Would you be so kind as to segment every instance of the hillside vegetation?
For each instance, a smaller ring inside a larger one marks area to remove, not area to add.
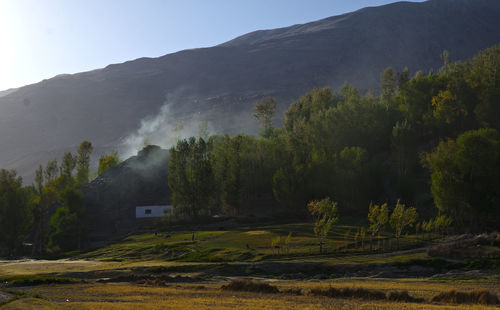
[[[452,60],[463,60],[471,57],[477,52],[500,42],[500,6],[497,0],[433,0],[421,2],[400,2],[377,7],[371,7],[305,24],[251,33],[214,47],[185,50],[155,58],[142,58],[82,73],[58,76],[20,88],[0,98],[0,144],[6,148],[0,153],[0,167],[17,170],[29,184],[33,179],[34,171],[39,164],[62,156],[82,140],[92,141],[99,156],[121,146],[127,136],[136,132],[142,121],[162,113],[161,108],[165,103],[169,106],[166,118],[161,120],[171,123],[159,134],[149,131],[142,137],[156,137],[151,143],[164,145],[171,137],[171,130],[180,124],[188,127],[191,122],[208,121],[215,132],[232,134],[256,132],[256,124],[251,117],[252,106],[265,95],[277,98],[280,115],[292,103],[314,87],[328,87],[338,90],[346,80],[364,92],[368,89],[379,90],[379,73],[389,65],[400,71],[407,65],[410,71],[438,69],[442,63],[440,56],[443,50],[448,50]]]

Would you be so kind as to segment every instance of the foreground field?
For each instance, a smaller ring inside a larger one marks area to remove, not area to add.
[[[472,304],[431,303],[431,296],[454,289],[463,292],[486,290],[497,298],[500,284],[498,246],[487,245],[487,251],[482,250],[483,255],[476,255],[485,245],[474,244],[459,250],[468,254],[462,257],[434,257],[427,254],[428,246],[453,244],[455,237],[429,240],[428,236],[407,236],[401,243],[401,248],[396,250],[391,236],[385,235],[380,243],[374,240],[370,249],[368,239],[363,243],[352,237],[355,226],[337,226],[326,242],[327,254],[318,255],[317,239],[313,236],[311,224],[297,224],[224,228],[190,231],[182,230],[129,236],[120,242],[84,253],[72,253],[70,258],[54,260],[0,260],[0,300],[1,310],[25,309],[333,309],[499,309],[498,307],[481,305],[478,299]],[[233,279],[256,279],[262,283],[270,283],[278,293],[256,293],[249,291],[224,291],[222,287]],[[375,299],[362,295],[351,296],[320,293],[336,291],[362,291],[371,290],[380,295]],[[390,293],[407,291],[410,297],[406,300],[389,298]]]
[[[458,305],[432,304],[428,302],[416,303],[408,303],[322,297],[303,295],[299,296],[288,294],[274,294],[224,291],[220,289],[222,283],[210,283],[192,284],[168,284],[162,287],[125,283],[112,283],[53,285],[22,288],[23,295],[19,299],[0,307],[1,310],[24,309],[363,309],[498,309],[498,307],[478,305]],[[300,288],[306,292],[312,288],[345,287],[357,287],[374,288],[385,291],[406,289],[413,296],[427,299],[435,293],[453,288],[462,290],[483,289],[496,290],[496,284],[482,282],[432,283],[427,281],[405,280],[395,280],[343,279],[345,280],[320,282],[274,281],[273,284],[284,290],[288,288]]]

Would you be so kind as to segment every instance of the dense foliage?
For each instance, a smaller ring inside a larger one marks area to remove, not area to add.
[[[381,75],[381,93],[378,98],[369,90],[363,97],[357,89],[347,84],[335,92],[328,88],[314,89],[289,107],[285,114],[283,128],[274,129],[272,124],[275,102],[267,97],[256,105],[254,114],[261,125],[261,136],[239,135],[232,137],[215,135],[209,138],[206,156],[211,168],[210,174],[215,183],[206,196],[213,210],[230,214],[255,214],[258,203],[274,199],[291,214],[307,214],[306,206],[309,201],[332,197],[339,203],[339,214],[360,217],[365,216],[371,203],[389,203],[389,208],[393,209],[398,199],[417,208],[424,218],[431,218],[438,212],[458,219],[454,222],[459,228],[466,213],[476,222],[492,215],[491,225],[498,224],[498,190],[499,179],[496,130],[500,129],[500,44],[465,62],[450,62],[448,53],[443,53],[444,65],[438,72],[425,74],[419,70],[412,78],[407,68],[400,72],[388,67]],[[175,195],[183,196],[180,185],[171,179],[170,185]],[[174,159],[179,150],[179,145],[171,151]],[[377,233],[376,225],[372,223],[371,233]],[[171,171],[176,171],[175,161],[170,166]],[[431,194],[438,209],[434,209]],[[446,176],[454,176],[452,182]]]
[[[0,253],[13,254],[22,246],[23,238],[27,235],[31,219],[30,215],[31,211],[30,200],[32,196],[32,192],[31,188],[22,188],[22,178],[18,176],[15,171],[9,171],[2,169],[0,171]]]

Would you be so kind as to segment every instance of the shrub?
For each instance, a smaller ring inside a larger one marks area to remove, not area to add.
[[[409,295],[407,290],[404,291],[393,291],[387,292],[386,297],[387,300],[401,302],[421,302],[422,300],[418,298],[415,298]]]
[[[287,289],[280,291],[285,294],[293,295],[297,295],[298,296],[303,295],[302,290],[299,288],[291,288]]]
[[[335,298],[356,298],[374,300],[382,300],[386,298],[386,294],[384,292],[376,290],[361,288],[335,288],[331,287],[327,289],[321,288],[317,288],[311,289],[309,294],[313,296],[323,296]]]
[[[248,280],[243,280],[237,279],[239,280],[233,280],[229,283],[221,287],[222,290],[239,291],[253,292],[260,293],[280,293],[277,287],[264,282],[260,282]]]
[[[491,293],[487,290],[477,290],[466,292],[451,290],[450,291],[442,292],[435,295],[431,298],[431,302],[440,302],[458,304],[470,303],[492,305],[499,304],[500,302],[496,294]]]

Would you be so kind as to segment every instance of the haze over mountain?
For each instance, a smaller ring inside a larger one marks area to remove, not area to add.
[[[378,7],[366,8],[350,13],[300,25],[277,29],[252,32],[214,47],[182,51],[157,58],[143,58],[87,72],[56,77],[0,94],[0,168],[16,168],[29,182],[37,165],[62,156],[63,152],[73,150],[84,139],[91,141],[96,148],[96,156],[115,148],[129,155],[144,137],[151,142],[166,145],[176,137],[195,133],[199,122],[208,120],[211,131],[222,133],[255,132],[257,125],[250,114],[254,105],[263,96],[274,96],[279,103],[279,118],[289,104],[315,87],[329,87],[336,89],[346,81],[364,91],[378,88],[380,72],[389,65],[400,71],[407,65],[410,71],[436,69],[442,65],[441,52],[448,50],[453,61],[472,57],[476,52],[500,42],[500,2],[496,0],[432,0],[422,3],[400,2]],[[185,131],[175,131],[182,122]]]

